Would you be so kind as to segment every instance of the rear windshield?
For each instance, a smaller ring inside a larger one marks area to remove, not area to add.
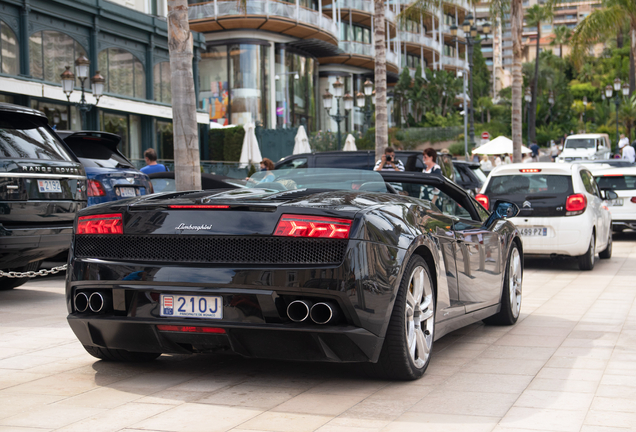
[[[575,139],[567,139],[565,144],[565,148],[576,149],[582,149],[595,148],[596,139],[592,138],[577,138]]]
[[[95,142],[72,142],[67,143],[71,149],[85,167],[114,168],[134,168],[134,166],[123,156],[105,146]]]
[[[479,166],[473,167],[471,166],[472,171],[479,180],[480,181],[483,183],[487,180],[487,176]]]
[[[4,119],[0,119],[0,157],[14,159],[33,159],[63,161],[73,161],[72,157],[58,140],[44,127],[40,125],[16,116],[3,114]]]
[[[539,194],[543,193],[554,194],[569,194],[572,190],[571,177],[562,175],[532,174],[525,174],[523,175],[518,175],[496,176],[492,178],[487,187],[486,194],[490,195]]]
[[[612,176],[604,176],[596,177],[597,183],[600,189],[621,190],[632,190],[636,189],[636,176],[610,175]]]

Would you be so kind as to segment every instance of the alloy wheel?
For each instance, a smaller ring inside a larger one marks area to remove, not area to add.
[[[518,318],[520,312],[522,296],[522,269],[520,255],[517,248],[513,248],[510,258],[508,272],[509,278],[508,283],[509,291],[510,309],[514,318]]]
[[[405,328],[409,354],[414,364],[417,368],[423,367],[428,360],[433,342],[434,324],[434,300],[432,287],[427,273],[421,266],[417,266],[413,271],[410,277],[406,301],[405,320]]]

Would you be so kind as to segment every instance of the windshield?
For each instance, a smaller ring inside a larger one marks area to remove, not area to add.
[[[636,189],[636,176],[610,175],[596,177],[596,181],[600,189],[619,190],[632,190]]]
[[[15,115],[7,114],[3,114],[4,118],[0,119],[0,157],[15,159],[33,159],[63,161],[72,161],[73,159],[59,142],[45,127]]]
[[[114,168],[130,168],[134,169],[134,166],[124,157],[120,154],[97,142],[73,141],[67,143],[71,149],[85,167]]]
[[[534,175],[511,175],[497,176],[493,177],[487,187],[486,194],[495,196],[502,195],[507,195],[524,194],[522,195],[547,193],[548,194],[566,194],[571,193],[572,189],[571,177],[562,175],[532,174]]]
[[[388,192],[382,175],[374,171],[341,169],[321,168],[311,168],[309,169],[299,169],[264,171],[258,172],[251,176],[247,182],[246,187],[251,188],[259,188],[279,190],[310,189],[343,190],[359,190],[379,192]]]
[[[565,144],[565,148],[572,149],[591,149],[595,148],[596,139],[592,138],[576,138],[574,139],[567,139]]]

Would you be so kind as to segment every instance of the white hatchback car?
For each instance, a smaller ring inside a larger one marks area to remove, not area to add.
[[[628,168],[609,168],[592,171],[598,185],[601,190],[614,190],[619,198],[612,200],[608,200],[607,204],[612,214],[612,229],[619,232],[626,228],[630,228],[636,230],[636,167],[630,167]]]
[[[609,191],[602,192],[598,187],[590,171],[580,164],[533,163],[501,165],[492,171],[476,199],[489,209],[494,208],[496,200],[504,200],[516,203],[520,209],[519,216],[510,219],[518,228],[522,236],[524,255],[560,255],[577,257],[580,270],[589,270],[593,269],[596,252],[603,260],[611,257],[612,245],[611,215],[604,198],[617,198],[616,194]]]

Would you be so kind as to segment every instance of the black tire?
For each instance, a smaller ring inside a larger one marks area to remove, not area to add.
[[[435,311],[436,300],[434,287],[427,264],[422,257],[415,255],[409,260],[397,294],[378,363],[365,363],[364,368],[367,373],[375,377],[402,380],[415,380],[422,376],[430,363],[431,353],[434,337]],[[423,285],[421,296],[417,295],[415,286],[420,280]],[[417,303],[418,308],[410,308],[407,299],[408,293],[412,302]],[[409,339],[411,339],[412,352],[409,348]],[[411,316],[409,310],[414,310]],[[421,299],[414,301],[417,296]],[[407,331],[412,337],[407,336]]]
[[[134,352],[118,349],[110,349],[84,345],[85,350],[92,356],[105,361],[122,362],[148,362],[154,360],[162,354],[160,353]]]
[[[21,278],[9,278],[5,276],[0,278],[0,291],[5,290],[9,290],[15,288],[24,284],[32,278],[25,277]],[[37,261],[27,264],[26,266],[2,271],[7,272],[13,271],[17,272],[38,271],[41,261]]]
[[[506,269],[504,275],[504,281],[502,289],[501,302],[501,310],[496,314],[483,320],[485,324],[494,325],[512,325],[517,322],[520,312],[522,294],[523,264],[517,245],[513,243],[510,249],[506,263]],[[515,294],[513,298],[513,290]]]
[[[599,258],[602,259],[610,259],[612,255],[612,247],[613,241],[612,239],[613,235],[612,230],[609,230],[609,235],[608,242],[607,246],[603,251],[599,252]]]
[[[589,271],[594,268],[595,260],[595,234],[593,231],[591,238],[590,244],[586,253],[578,257],[578,265],[580,270]]]

